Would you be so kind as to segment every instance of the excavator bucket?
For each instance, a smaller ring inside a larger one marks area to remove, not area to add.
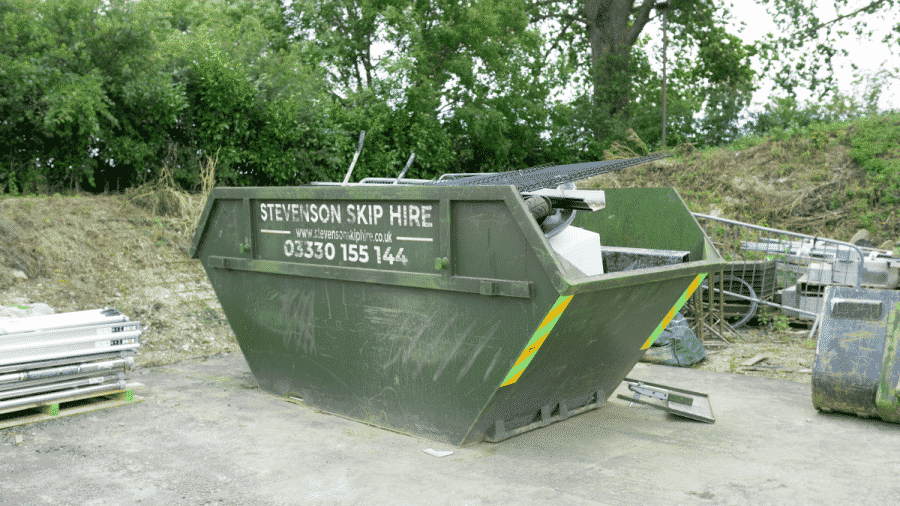
[[[828,286],[825,291],[822,326],[818,341],[812,379],[812,398],[815,408],[826,412],[833,411],[855,414],[861,417],[878,417],[889,422],[900,423],[900,357],[897,352],[900,335],[900,291],[892,290]]]

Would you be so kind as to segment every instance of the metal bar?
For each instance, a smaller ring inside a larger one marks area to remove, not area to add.
[[[412,164],[414,159],[415,159],[415,153],[413,152],[408,160],[407,164],[406,165],[403,169],[400,174],[394,182],[393,184],[398,184]]]
[[[0,335],[0,351],[7,345],[25,342],[30,343],[37,343],[41,340],[56,337],[62,338],[66,337],[70,338],[90,336],[94,337],[109,336],[121,336],[128,332],[141,332],[141,322],[129,322],[105,323],[101,324],[66,327],[58,327]]]
[[[115,340],[122,341],[140,337],[143,330],[137,329],[128,331],[101,333],[95,332],[78,334],[58,332],[42,333],[33,334],[44,334],[38,337],[42,339],[30,339],[31,334],[8,336],[18,339],[7,339],[0,341],[0,358],[7,354],[23,350],[47,348],[88,343],[97,343]],[[95,347],[102,347],[98,343]]]
[[[724,267],[720,270],[719,285],[719,312],[719,334],[721,338],[724,333],[723,325],[724,317],[724,294],[723,296],[724,288]]]
[[[98,325],[129,321],[130,320],[115,309],[95,309],[82,311],[20,318],[6,318],[0,321],[0,336],[29,332],[93,325]]]
[[[126,383],[123,379],[114,383],[110,383],[98,385],[91,387],[85,387],[68,390],[6,401],[0,401],[0,410],[15,407],[21,407],[29,405],[36,405],[73,396],[87,394],[93,394],[110,391],[121,390],[125,389]]]
[[[750,301],[755,301],[759,303],[785,310],[802,313],[812,316],[817,316],[817,313],[808,311],[798,308],[786,306],[772,302],[746,296],[728,291],[722,291],[723,294]],[[718,291],[720,289],[712,289]]]
[[[425,185],[430,184],[433,180],[423,179],[418,179],[406,178],[402,179],[391,177],[370,177],[372,176],[361,179],[358,183],[351,183],[347,186],[362,185],[394,185],[398,180],[400,185]],[[329,183],[332,185],[341,185],[338,183]]]
[[[710,288],[708,291],[709,315],[705,317],[710,318],[710,325],[712,325],[712,315],[714,310],[713,297],[714,290],[713,289],[713,284],[712,280],[709,280],[708,285]],[[706,319],[703,320],[706,321]]]
[[[14,390],[10,390],[0,391],[0,399],[7,398],[14,398],[55,391],[101,384],[113,381],[120,381],[124,382],[125,376],[124,372],[119,372],[114,375],[103,375],[77,379],[73,379],[68,381],[56,382],[21,388]]]
[[[727,343],[730,343],[727,339],[713,328],[714,327],[709,326],[708,329],[709,330],[721,339]]]
[[[0,374],[4,374],[33,369],[46,368],[97,361],[120,358],[134,358],[135,352],[112,352],[93,355],[86,357],[73,357],[62,359],[11,365],[5,366],[0,366]]]
[[[365,131],[361,131],[358,144],[358,147],[351,164],[349,169],[343,181],[342,185],[347,185],[351,176],[352,172],[359,157],[362,149],[365,136]]]
[[[110,374],[110,371],[93,371],[65,376],[49,377],[49,378],[19,382],[15,383],[0,384],[0,396],[3,396],[6,391],[35,386],[57,384],[63,381],[69,381],[87,378],[105,374]],[[119,367],[112,371],[126,373],[124,367]]]
[[[88,372],[93,372],[121,367],[133,368],[134,364],[134,357],[127,357],[117,360],[79,364],[60,367],[30,370],[22,372],[10,374],[0,375],[0,384],[42,379],[59,376],[65,376]]]
[[[56,367],[48,369],[39,369],[17,373],[0,375],[0,384],[48,378],[56,376],[64,376],[88,372],[93,372],[120,367],[128,367],[129,369],[134,367],[134,357],[126,357],[119,360],[111,360],[103,362],[90,362],[86,364],[79,364],[61,367]]]

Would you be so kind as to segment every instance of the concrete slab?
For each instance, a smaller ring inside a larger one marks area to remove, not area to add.
[[[694,422],[612,397],[606,407],[497,444],[486,443],[459,449],[361,424],[291,403],[257,389],[243,357],[231,355],[133,372],[133,379],[146,385],[142,403],[0,431],[0,504],[77,504],[81,505],[162,504],[258,505],[269,504],[490,505],[494,504],[639,505],[705,504],[895,504],[900,493],[900,426],[843,415],[821,415],[811,406],[809,386],[785,381],[641,364],[629,375],[635,378],[708,393],[718,422],[712,425]],[[437,458],[422,450],[453,450],[453,455]]]

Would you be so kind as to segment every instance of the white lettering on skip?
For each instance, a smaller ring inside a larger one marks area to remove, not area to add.
[[[342,214],[340,206],[335,204],[293,203],[288,204],[274,203],[260,203],[260,218],[262,222],[273,221],[285,221],[315,223],[342,223]]]

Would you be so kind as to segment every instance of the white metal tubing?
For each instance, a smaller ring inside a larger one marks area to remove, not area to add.
[[[79,364],[65,366],[61,367],[38,369],[10,374],[0,375],[0,384],[40,379],[58,376],[65,376],[88,372],[93,372],[112,369],[119,367],[125,367],[132,368],[134,364],[134,357],[126,357],[117,360]]]
[[[363,185],[393,185],[399,183],[411,185],[425,185],[435,182],[431,180],[405,178],[401,179],[380,177],[367,177],[362,179],[359,183],[352,183],[348,185],[356,184]]]
[[[0,358],[0,365],[48,360],[84,355],[90,355],[94,353],[103,353],[113,351],[119,351],[134,350],[140,347],[140,342],[136,339],[134,343],[130,344],[114,345],[108,345],[108,347],[92,349],[82,349],[56,350],[42,354],[36,355]]]
[[[125,374],[121,372],[114,375],[106,375],[94,376],[66,381],[39,385],[14,390],[0,391],[0,399],[10,399],[23,397],[41,393],[94,385],[98,385],[114,381],[125,381]]]
[[[118,358],[126,358],[131,357],[133,362],[135,352],[131,351],[119,351],[117,352],[107,352],[99,354],[92,354],[88,356],[78,356],[61,359],[10,365],[0,366],[0,374],[6,374],[10,373],[43,368],[57,367],[67,365],[108,360],[114,360]]]
[[[102,309],[96,309],[82,311],[16,318],[6,318],[0,319],[0,336],[13,333],[38,331],[77,326],[83,326],[119,322],[129,322],[128,317],[120,313],[112,314],[116,310]]]
[[[87,394],[92,394],[126,389],[126,383],[123,379],[114,383],[103,384],[89,387],[78,388],[56,392],[25,398],[15,399],[7,401],[0,401],[0,410],[12,407],[23,407],[29,405],[35,406],[66,398]]]
[[[142,333],[139,329],[135,331],[86,335],[49,340],[43,342],[35,340],[27,342],[18,342],[8,343],[4,341],[0,341],[0,359],[6,355],[11,355],[17,351],[44,348],[52,348],[94,342],[96,347],[110,346],[98,344],[103,342],[132,340],[140,337]]]
[[[126,332],[142,331],[141,322],[121,322],[119,323],[109,323],[98,325],[70,327],[41,330],[31,332],[15,333],[0,335],[0,346],[10,345],[18,343],[31,342],[37,342],[43,339],[51,340],[55,338],[72,338],[86,336],[92,336],[96,337],[105,336],[119,336]]]
[[[0,384],[0,394],[6,391],[29,387],[58,383],[101,375],[107,375],[116,372],[126,373],[121,367],[113,371],[98,371],[88,372],[65,376],[59,376],[35,380],[4,384]]]

